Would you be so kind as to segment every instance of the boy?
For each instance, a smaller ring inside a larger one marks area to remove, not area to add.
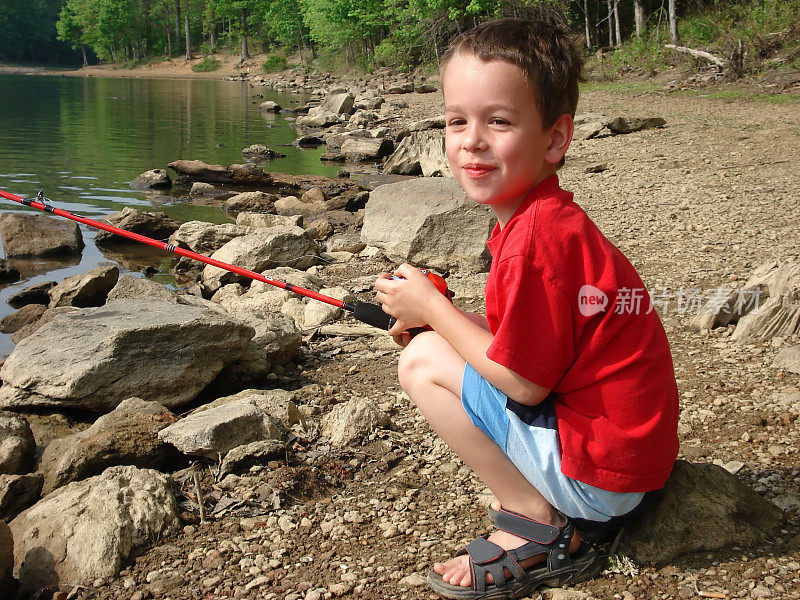
[[[499,221],[487,242],[493,258],[486,286],[486,318],[456,309],[418,270],[404,263],[394,272],[400,280],[383,273],[376,282],[377,298],[397,321],[389,332],[404,349],[398,366],[400,383],[438,434],[491,490],[497,499],[488,512],[499,531],[475,540],[448,562],[436,564],[427,581],[436,592],[450,598],[523,597],[540,585],[558,585],[591,578],[601,570],[599,555],[577,533],[596,540],[613,533],[645,507],[650,492],[664,486],[677,454],[678,391],[665,332],[633,267],[561,188],[556,175],[572,137],[582,61],[567,34],[551,24],[506,18],[484,24],[457,37],[443,58],[442,77],[446,123],[446,152],[452,172],[473,201],[490,206]],[[406,330],[427,324],[433,329],[411,338]],[[623,300],[634,292],[642,302],[627,307]]]

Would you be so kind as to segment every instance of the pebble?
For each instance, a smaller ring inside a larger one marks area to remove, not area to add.
[[[426,584],[426,578],[421,575],[417,573],[413,573],[400,579],[399,583],[408,587],[418,587],[422,586]]]

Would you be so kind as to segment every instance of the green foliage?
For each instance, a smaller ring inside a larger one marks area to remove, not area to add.
[[[220,61],[213,57],[205,57],[202,61],[192,66],[192,72],[212,72],[218,70],[222,65]]]
[[[270,73],[282,71],[288,68],[286,57],[284,54],[271,54],[266,59],[262,65],[262,70],[265,72]]]

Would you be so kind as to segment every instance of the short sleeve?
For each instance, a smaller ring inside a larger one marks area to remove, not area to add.
[[[531,382],[548,389],[553,389],[566,373],[574,359],[574,346],[572,306],[560,287],[543,274],[541,270],[528,263],[521,254],[504,260],[498,267],[494,283],[492,309],[497,317],[498,327],[494,339],[487,352],[487,357],[513,371]],[[487,312],[491,309],[488,305],[490,293],[487,289]]]

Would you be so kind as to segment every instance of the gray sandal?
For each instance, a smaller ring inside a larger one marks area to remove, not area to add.
[[[483,537],[479,537],[457,552],[456,556],[468,554],[472,584],[470,588],[463,587],[447,583],[432,569],[428,576],[428,584],[435,591],[446,598],[475,600],[481,599],[524,598],[541,586],[553,587],[576,583],[593,578],[602,571],[602,561],[598,553],[588,544],[582,542],[579,550],[570,556],[568,548],[574,532],[574,526],[570,520],[560,528],[540,523],[517,513],[503,509],[496,511],[490,508],[489,515],[494,524],[500,529],[530,541],[519,548],[507,551]],[[546,562],[537,564],[527,569],[521,567],[519,562],[540,554],[547,554]],[[495,583],[486,584],[486,573],[491,573]]]

